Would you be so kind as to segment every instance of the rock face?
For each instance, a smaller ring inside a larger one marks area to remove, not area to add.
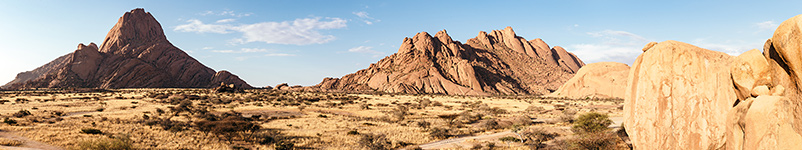
[[[205,66],[170,43],[166,38],[160,25],[150,13],[138,8],[126,13],[119,19],[117,24],[109,32],[100,48],[92,42],[88,45],[80,44],[75,51],[33,70],[21,73],[12,81],[2,87],[15,89],[30,88],[60,88],[69,87],[92,88],[152,88],[173,87],[178,88],[201,87],[214,87],[223,82],[227,84],[234,84],[238,87],[249,88],[252,87],[234,75],[226,71],[217,72]]]
[[[377,91],[395,93],[433,93],[457,95],[525,94],[544,94],[555,90],[573,75],[584,63],[572,54],[559,47],[550,48],[546,43],[539,39],[528,41],[521,37],[517,36],[511,27],[501,30],[495,30],[490,33],[482,32],[475,38],[469,39],[466,45],[455,41],[444,30],[437,33],[433,36],[425,32],[421,32],[410,38],[405,38],[397,53],[386,57],[368,68],[346,75],[341,78],[326,78],[319,84],[311,87],[328,91],[351,91],[368,92]]]
[[[735,58],[724,53],[708,50],[684,43],[675,41],[664,41],[654,45],[638,57],[631,68],[628,78],[624,107],[625,126],[635,149],[717,149],[723,147],[725,143],[725,137],[727,113],[736,101],[736,96],[730,72],[730,67]]]
[[[735,84],[739,89],[739,95],[746,95],[743,101],[739,103],[729,112],[727,142],[733,145],[727,145],[727,149],[799,149],[802,145],[802,109],[802,102],[799,98],[802,94],[800,89],[802,73],[802,14],[782,22],[774,33],[773,37],[766,42],[762,59],[761,60],[757,51],[749,51],[738,57],[744,56],[739,67],[732,68],[740,72],[733,72],[733,77]]]
[[[563,97],[575,99],[588,98],[624,98],[627,81],[627,77],[629,73],[630,67],[624,63],[612,62],[600,62],[596,63],[588,64],[579,69],[577,73],[556,91],[549,95],[552,97]]]
[[[625,126],[636,149],[728,149],[732,150],[773,149],[799,149],[802,145],[802,91],[802,30],[802,14],[780,23],[772,38],[766,41],[762,53],[758,50],[751,50],[733,58],[717,52],[712,52],[684,44],[668,41],[655,44],[650,48],[644,48],[644,52],[636,61],[630,73],[624,107]]]

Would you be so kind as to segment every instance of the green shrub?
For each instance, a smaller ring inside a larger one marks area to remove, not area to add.
[[[591,133],[602,132],[608,130],[608,126],[612,124],[613,122],[614,121],[610,120],[606,114],[602,114],[594,112],[590,112],[579,116],[575,121],[573,126],[572,129],[574,132],[582,134],[587,133]]]
[[[499,138],[500,141],[509,142],[520,142],[521,140],[517,138],[510,136],[505,137]]]
[[[82,130],[81,128],[81,133],[88,134],[102,134],[103,132],[97,129],[91,128],[83,128]]]

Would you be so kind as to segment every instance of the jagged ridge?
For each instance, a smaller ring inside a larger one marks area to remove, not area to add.
[[[311,88],[329,91],[377,91],[395,93],[432,93],[462,95],[536,94],[544,94],[556,89],[576,72],[584,63],[572,54],[559,47],[551,48],[539,39],[528,41],[516,35],[510,26],[502,31],[496,30],[489,34],[482,32],[475,38],[469,39],[467,44],[452,40],[445,30],[440,31],[433,37],[425,32],[421,32],[410,38],[405,38],[398,52],[385,58],[365,69],[346,75],[341,78],[326,78],[319,84]]]

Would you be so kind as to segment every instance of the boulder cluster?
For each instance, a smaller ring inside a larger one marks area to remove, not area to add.
[[[802,28],[802,14],[783,22],[765,44],[762,53],[757,49],[748,51],[736,57],[675,41],[668,41],[648,44],[629,70],[624,99],[624,125],[635,149],[802,149],[802,93]]]

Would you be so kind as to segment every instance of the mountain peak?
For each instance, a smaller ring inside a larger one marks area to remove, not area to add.
[[[143,45],[151,45],[154,43],[169,43],[166,39],[162,28],[158,21],[148,12],[147,12],[142,8],[136,8],[124,14],[112,28],[108,33],[100,48],[100,52],[111,53],[131,53],[129,52],[121,52],[115,51],[127,46],[130,47],[137,47]]]

